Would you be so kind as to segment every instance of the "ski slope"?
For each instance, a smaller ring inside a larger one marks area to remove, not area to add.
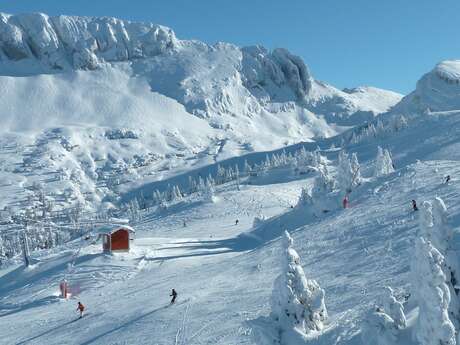
[[[350,208],[341,209],[339,197],[336,208],[317,216],[310,207],[296,205],[302,188],[312,188],[315,172],[294,173],[292,166],[283,166],[234,182],[218,185],[212,199],[190,194],[181,200],[143,210],[132,224],[137,233],[130,253],[102,255],[100,242],[95,236],[77,236],[92,224],[75,224],[67,229],[73,240],[50,249],[33,251],[31,266],[25,268],[19,256],[7,259],[0,268],[0,344],[162,344],[353,345],[378,344],[378,333],[363,339],[363,325],[384,296],[384,286],[391,286],[399,297],[406,297],[407,327],[397,333],[391,345],[418,345],[414,339],[420,309],[413,297],[415,289],[410,264],[414,254],[419,220],[410,203],[441,197],[448,207],[448,223],[453,229],[453,254],[458,259],[460,218],[459,198],[460,146],[459,61],[443,61],[420,79],[415,90],[400,101],[402,95],[370,87],[340,90],[314,79],[304,61],[282,48],[271,51],[259,46],[241,48],[223,42],[211,46],[201,42],[178,40],[170,29],[158,25],[128,22],[112,18],[52,17],[42,14],[12,16],[0,13],[0,93],[0,116],[3,124],[0,135],[0,223],[21,232],[36,215],[37,203],[58,213],[71,207],[105,213],[142,196],[153,197],[151,192],[216,172],[219,162],[232,166],[264,162],[265,153],[319,149],[332,173],[337,172],[337,156],[341,149],[358,154],[363,181],[350,195]],[[274,283],[282,268],[283,250],[281,238],[285,230],[290,232],[308,278],[316,279],[325,291],[329,318],[323,330],[282,342],[269,306]],[[391,151],[395,172],[376,178],[373,173],[378,145]],[[67,278],[72,296],[66,300],[59,297],[59,282]],[[76,305],[79,300],[86,306],[85,316],[79,320]],[[177,304],[169,305],[171,288],[179,293]],[[446,175],[453,177],[449,184],[444,183]]]
[[[237,191],[233,185],[224,185],[216,191],[217,201],[213,204],[191,199],[172,206],[165,212],[152,212],[144,214],[142,221],[135,225],[137,232],[132,253],[107,256],[100,254],[100,244],[91,244],[82,239],[68,244],[65,248],[35,252],[33,257],[38,261],[32,268],[24,269],[20,263],[2,271],[0,297],[2,343],[8,344],[194,344],[273,344],[276,336],[273,332],[269,303],[273,283],[280,270],[280,236],[284,230],[290,231],[308,277],[315,278],[326,292],[326,303],[330,317],[326,329],[312,344],[363,344],[360,334],[363,317],[383,295],[383,287],[389,285],[401,293],[412,291],[409,262],[414,249],[413,241],[418,222],[410,206],[411,198],[420,202],[441,196],[448,206],[450,224],[455,228],[459,226],[460,209],[458,205],[460,164],[455,154],[460,137],[457,132],[458,113],[449,112],[416,118],[408,128],[376,143],[351,146],[348,150],[359,153],[365,182],[352,194],[349,210],[338,209],[318,219],[306,208],[290,208],[295,204],[301,188],[312,183],[312,174],[299,179],[289,178],[289,171],[272,171],[269,178],[254,177]],[[395,173],[376,179],[372,177],[373,158],[377,144],[392,148],[397,169]],[[78,286],[79,294],[66,301],[57,298],[59,281],[65,274],[71,285]],[[410,333],[417,312],[409,299],[406,312],[409,317],[409,327],[401,334],[397,344],[411,344]],[[76,303],[79,299],[86,305],[88,314],[77,322]],[[169,307],[169,292],[172,287],[180,293],[177,304]],[[268,218],[254,229],[253,218],[262,214]],[[70,272],[67,266],[80,247],[80,252]],[[337,150],[324,151],[333,163]],[[444,185],[444,178],[448,173],[454,178],[450,185]],[[428,133],[441,133],[449,128],[450,137]],[[425,140],[417,141],[411,139],[425,135]]]

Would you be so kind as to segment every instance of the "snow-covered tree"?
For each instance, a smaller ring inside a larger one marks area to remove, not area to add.
[[[204,189],[201,193],[203,201],[208,202],[215,202],[216,200],[214,186],[211,184],[207,184]]]
[[[164,202],[164,195],[159,190],[154,190],[152,197],[154,206],[155,205],[160,204],[163,200]]]
[[[420,216],[420,224],[421,234],[425,239],[430,241],[435,248],[443,255],[444,259],[443,271],[446,276],[446,284],[449,289],[451,297],[451,301],[449,305],[449,315],[455,327],[460,328],[460,301],[455,289],[456,281],[460,271],[456,253],[451,250],[451,242],[453,235],[452,227],[449,226],[447,218],[447,207],[441,198],[437,197],[432,202],[424,201],[422,205]]]
[[[353,174],[352,184],[351,184],[353,188],[361,184],[362,180],[360,170],[360,166],[357,155],[356,153],[353,153],[351,157],[351,166]]]
[[[27,231],[24,231],[22,241],[23,241],[22,246],[24,262],[26,266],[29,266],[31,264],[30,253],[28,236]]]
[[[1,266],[3,261],[6,256],[6,251],[5,247],[4,242],[1,236],[0,237],[0,266]]]
[[[326,167],[322,168],[324,169],[318,170],[318,174],[315,179],[310,193],[307,196],[307,190],[303,189],[297,205],[298,206],[309,204],[313,204],[313,210],[318,217],[323,213],[337,208],[336,196],[331,194],[335,189],[336,185],[336,181],[331,177]]]
[[[245,176],[250,175],[251,171],[252,173],[252,168],[250,164],[248,163],[246,159],[244,161],[243,173]]]
[[[257,215],[259,216],[254,217],[253,222],[252,228],[254,229],[258,227],[262,224],[263,224],[266,219],[264,215],[262,214]]]
[[[197,190],[197,186],[196,181],[192,178],[194,177],[190,176],[188,177],[189,193],[195,193]]]
[[[393,164],[390,153],[387,149],[383,150],[379,145],[376,159],[375,164],[374,176],[377,177],[383,176],[391,173],[394,172]]]
[[[385,312],[387,314],[394,320],[394,324],[397,329],[402,329],[406,327],[406,319],[404,311],[404,307],[402,303],[396,299],[393,289],[390,287],[385,287],[385,294],[382,305]]]
[[[217,184],[223,184],[225,181],[226,170],[220,165],[218,165],[217,168],[217,175],[216,180]]]
[[[339,154],[338,160],[337,177],[338,184],[339,188],[342,192],[346,194],[350,193],[353,189],[361,183],[360,166],[356,154],[353,154],[351,160],[346,152],[342,150]]]
[[[392,345],[396,344],[396,340],[397,330],[395,327],[395,321],[386,313],[379,306],[369,312],[365,317],[363,322],[361,335],[363,344],[384,345]]]
[[[444,202],[440,197],[436,197],[432,203],[432,214],[434,231],[433,232],[432,241],[433,245],[441,251],[444,255],[449,248],[453,235],[453,229],[448,225],[447,218],[447,208]]]
[[[308,189],[303,187],[301,190],[301,194],[300,195],[296,206],[298,207],[302,207],[306,205],[311,205],[313,202],[312,196],[310,194],[308,190]]]
[[[446,283],[446,276],[442,269],[444,265],[444,256],[429,242],[422,237],[416,238],[416,245],[414,259],[412,265],[412,270],[414,278],[414,295],[419,305],[419,315],[415,332],[415,336],[421,345],[456,345],[454,325],[450,319],[448,310],[451,299],[451,295],[448,287]]]
[[[328,316],[324,300],[325,295],[324,291],[315,280],[306,278],[304,271],[300,263],[300,258],[297,252],[293,248],[293,239],[286,230],[283,240],[283,265],[282,272],[275,282],[271,301],[272,309],[272,315],[277,322],[281,331],[297,330],[304,333],[308,333],[312,331],[320,331],[323,327],[324,323]]]
[[[234,173],[235,177],[234,175],[236,187],[239,192],[240,188],[240,174],[239,170],[238,165],[235,165]]]

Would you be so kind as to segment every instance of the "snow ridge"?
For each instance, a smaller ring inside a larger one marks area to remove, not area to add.
[[[45,69],[60,70],[71,68],[80,69],[96,69],[101,62],[125,61],[130,59],[155,56],[175,47],[177,41],[172,30],[163,26],[141,23],[135,23],[107,17],[97,18],[66,16],[50,17],[41,13],[14,15],[0,14],[0,60],[20,61],[25,59],[38,60]]]

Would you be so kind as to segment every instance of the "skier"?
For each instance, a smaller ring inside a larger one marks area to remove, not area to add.
[[[445,180],[445,184],[448,184],[449,183],[451,179],[450,175],[447,175]]]
[[[77,309],[78,312],[79,310],[80,314],[80,318],[82,318],[84,309],[85,309],[85,306],[80,302],[78,302]]]
[[[240,220],[236,219],[235,224],[236,225],[238,225],[239,221]]]
[[[343,200],[343,207],[344,209],[348,208],[349,202],[349,200],[348,195],[346,195]]]
[[[173,287],[172,292],[170,295],[172,298],[171,302],[170,303],[170,304],[174,304],[177,297],[177,293]]]
[[[412,203],[413,211],[418,211],[418,208],[415,200],[412,200]]]

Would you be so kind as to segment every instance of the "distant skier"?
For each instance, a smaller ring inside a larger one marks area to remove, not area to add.
[[[236,219],[235,224],[236,225],[238,225],[239,221],[240,220]]]
[[[183,223],[183,227],[187,227],[186,221],[184,219]]]
[[[346,195],[343,200],[343,207],[344,209],[348,208],[349,204],[349,200],[348,195]]]
[[[449,184],[449,183],[451,179],[450,175],[447,175],[445,180],[445,184]]]
[[[412,205],[413,211],[418,211],[418,208],[415,200],[412,200]]]
[[[170,295],[171,298],[172,296],[172,299],[170,303],[170,304],[174,304],[177,297],[177,293],[173,287],[172,292]]]
[[[85,307],[81,302],[78,302],[77,309],[78,312],[79,310],[80,314],[80,318],[84,317],[83,316],[83,314]]]

